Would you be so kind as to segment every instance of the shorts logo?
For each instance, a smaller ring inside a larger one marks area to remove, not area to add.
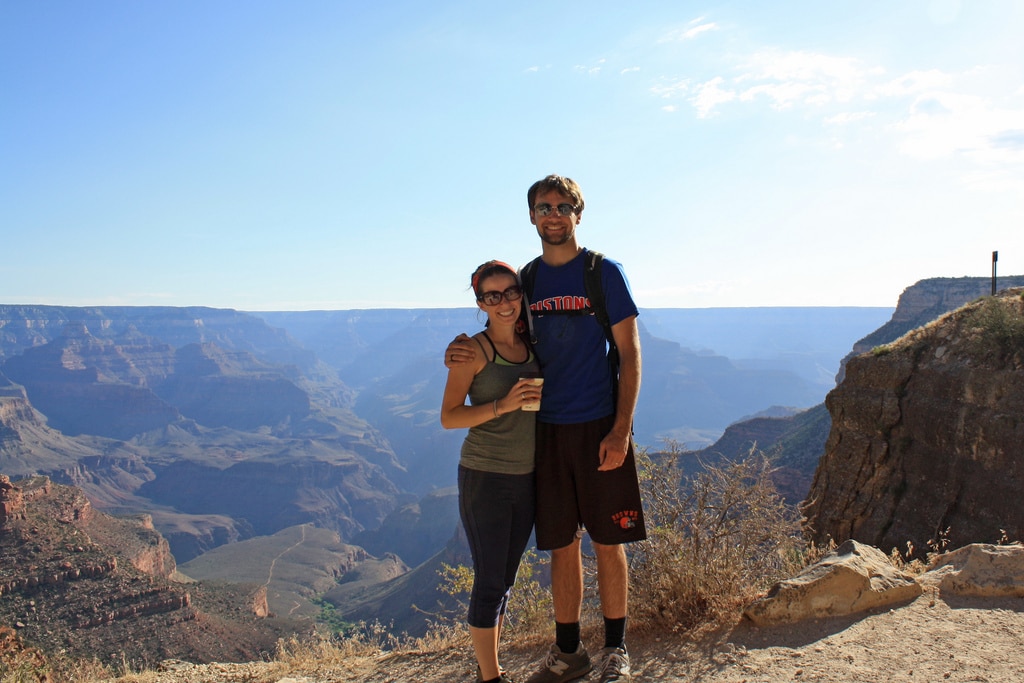
[[[626,530],[634,528],[639,518],[639,512],[635,510],[625,510],[615,513],[612,517],[613,520],[620,529]]]

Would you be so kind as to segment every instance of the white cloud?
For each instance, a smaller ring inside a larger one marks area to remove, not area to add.
[[[724,80],[720,77],[716,77],[696,87],[696,93],[691,100],[700,118],[706,118],[710,116],[718,105],[735,100],[738,96],[735,91],[724,89],[720,87]]]
[[[606,61],[605,59],[598,60],[596,65],[592,66],[580,65],[573,66],[574,71],[585,73],[589,75],[596,75],[601,71]]]
[[[690,99],[700,118],[712,116],[719,106],[731,102],[751,103],[765,99],[774,110],[785,110],[801,105],[819,108],[831,105],[843,105],[859,99],[870,100],[875,92],[883,93],[906,89],[938,81],[937,77],[926,78],[920,74],[915,77],[892,81],[884,87],[875,87],[873,82],[884,70],[863,65],[859,60],[802,51],[788,51],[769,50],[756,53],[744,62],[736,76],[715,76],[692,89],[695,93]],[[682,97],[691,93],[688,79],[681,79],[676,82],[652,87],[652,93],[662,98]]]
[[[749,102],[761,96],[765,96],[770,102],[772,107],[776,109],[786,109],[797,103],[811,103],[812,95],[816,92],[814,88],[807,84],[793,81],[789,82],[766,84],[755,86],[747,89],[738,95],[740,101]],[[813,97],[815,105],[822,103],[823,94],[818,93]]]
[[[623,74],[634,72],[638,72],[642,69],[638,66],[633,66],[635,67],[630,67],[622,69],[620,73],[620,74],[625,75]]]
[[[713,31],[718,29],[717,25],[713,23],[706,23],[695,26],[683,32],[682,39],[687,40],[693,39],[702,33],[709,31]]]
[[[805,120],[831,128],[829,145],[837,150],[851,141],[844,136],[861,134],[857,127],[869,124],[873,135],[889,136],[885,143],[905,156],[927,160],[955,158],[979,164],[981,168],[1000,166],[1012,177],[1021,178],[1021,166],[1024,162],[1024,86],[1019,86],[1019,68],[1011,64],[967,65],[953,71],[927,67],[896,74],[861,58],[810,50],[757,49],[747,54],[721,53],[719,71],[661,82],[649,91],[662,100],[662,111],[676,112],[679,101],[686,101],[700,119],[712,117],[726,107],[767,105],[771,110],[796,112]],[[701,18],[668,35],[679,42],[717,27]]]
[[[706,22],[702,16],[689,22],[685,27],[671,30],[658,40],[659,43],[676,42],[691,40],[704,33],[718,30],[719,26],[713,22]]]
[[[747,71],[735,79],[737,83],[756,82],[748,88],[741,99],[748,102],[760,95],[766,95],[776,108],[785,108],[801,102],[818,106],[835,102],[848,102],[863,93],[871,78],[882,73],[881,69],[865,67],[858,59],[833,56],[803,51],[784,52],[772,50],[754,54],[746,66]]]
[[[1024,110],[998,108],[986,98],[975,95],[953,92],[928,92],[921,95],[913,102],[906,116],[891,127],[903,135],[900,152],[909,156],[922,159],[934,159],[956,155],[966,155],[977,161],[999,163],[1024,163],[1024,135],[1023,130]]]
[[[669,99],[677,97],[681,97],[689,91],[689,81],[685,79],[681,79],[676,81],[651,87],[651,92],[658,97],[665,99]]]

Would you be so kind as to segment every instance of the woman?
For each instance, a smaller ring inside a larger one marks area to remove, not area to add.
[[[520,562],[531,534],[534,516],[534,413],[522,410],[523,406],[540,401],[540,387],[522,375],[539,375],[539,364],[523,334],[522,287],[514,270],[504,262],[490,261],[477,268],[470,280],[479,308],[487,314],[485,329],[473,337],[482,351],[473,362],[450,367],[443,398],[440,423],[447,429],[470,428],[461,451],[458,475],[460,514],[472,555],[475,576],[467,618],[478,666],[478,681],[504,683],[511,681],[498,665],[499,630]]]

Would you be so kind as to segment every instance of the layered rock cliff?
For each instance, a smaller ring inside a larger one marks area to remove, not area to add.
[[[846,362],[852,357],[869,351],[879,345],[891,342],[913,329],[924,325],[944,314],[991,293],[991,278],[977,277],[948,278],[931,278],[919,281],[902,292],[892,317],[887,323],[855,343],[850,354],[842,361],[837,380],[842,381]],[[997,290],[1024,286],[1024,276],[1005,276],[997,279]]]
[[[34,406],[49,417],[51,425],[68,435],[91,434],[123,440],[188,419],[207,426],[249,430],[298,423],[310,415],[310,397],[278,368],[262,362],[246,351],[227,351],[213,344],[191,344],[177,349],[132,329],[114,340],[97,337],[82,323],[69,323],[54,341],[28,349],[4,362],[3,371],[12,380],[24,386]]]
[[[764,418],[760,417],[736,423],[727,428],[720,441],[696,453],[705,460],[720,456],[731,458],[743,457],[753,445],[774,457],[777,468],[772,477],[787,500],[798,502],[806,497],[825,447],[832,420],[823,403],[791,417]],[[842,361],[836,377],[838,385],[843,381],[847,362],[852,358],[894,341],[906,333],[991,292],[991,279],[980,277],[932,278],[919,281],[903,290],[890,320],[855,343],[851,352]],[[1024,276],[998,277],[997,287],[1024,287]]]
[[[390,476],[403,471],[385,438],[346,409],[331,404],[337,381],[327,378],[314,393],[330,405],[313,404],[314,383],[291,366],[274,365],[245,350],[239,340],[212,334],[228,348],[209,341],[176,347],[144,334],[130,323],[114,336],[110,326],[123,321],[94,321],[90,326],[72,319],[52,341],[42,341],[3,361],[0,381],[0,472],[12,475],[44,474],[59,483],[81,486],[100,508],[120,514],[145,511],[171,542],[177,559],[185,561],[217,545],[313,521],[348,537],[378,524],[395,506],[399,491]]]
[[[64,652],[74,656],[104,660],[124,657],[130,661],[157,661],[168,657],[199,660],[214,658],[249,659],[271,648],[283,630],[279,622],[267,622],[266,595],[257,587],[224,591],[194,583],[188,589],[169,580],[176,567],[167,545],[146,517],[119,519],[97,511],[79,489],[55,484],[43,476],[13,482],[0,474],[0,624],[14,627],[22,640],[49,653]],[[217,607],[207,611],[203,605]]]
[[[804,509],[809,537],[816,542],[855,540],[887,550],[896,547],[905,552],[909,543],[917,556],[944,542],[954,545],[1024,539],[1024,510],[1019,503],[1024,476],[1024,289],[1015,289],[971,303],[872,352],[850,359],[844,380],[825,400],[832,417],[832,427]]]

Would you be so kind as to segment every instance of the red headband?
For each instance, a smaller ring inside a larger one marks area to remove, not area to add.
[[[506,263],[501,261],[494,260],[486,263],[477,269],[472,278],[471,282],[472,288],[475,294],[478,292],[478,286],[480,277],[480,273],[489,268],[494,267],[501,267],[505,268],[514,276],[518,279],[516,274],[516,270]]]

